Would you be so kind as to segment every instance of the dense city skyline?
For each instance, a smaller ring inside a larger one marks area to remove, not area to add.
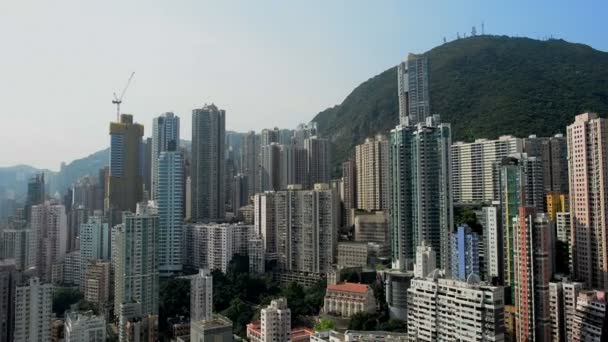
[[[93,5],[72,1],[62,1],[51,4],[22,1],[0,4],[0,32],[12,32],[4,38],[5,49],[12,52],[0,57],[0,95],[5,98],[6,125],[15,128],[0,135],[0,145],[13,147],[4,150],[0,158],[0,166],[25,164],[57,171],[62,161],[68,162],[102,149],[107,141],[104,133],[91,129],[111,120],[115,111],[110,101],[114,91],[120,91],[131,71],[137,72],[123,104],[123,111],[134,115],[146,128],[146,136],[150,136],[152,118],[170,110],[184,118],[182,128],[188,140],[190,129],[189,111],[212,102],[225,109],[230,116],[225,129],[243,132],[276,126],[294,128],[298,122],[308,122],[320,111],[340,103],[351,90],[367,79],[400,62],[410,52],[420,53],[440,44],[444,36],[450,41],[476,27],[479,32],[484,21],[486,33],[543,39],[551,36],[589,45],[605,52],[608,48],[600,23],[608,5],[599,1],[560,6],[548,1],[488,5],[480,0],[454,4],[437,1],[421,3],[387,2],[380,6],[366,2],[273,3],[267,7],[245,2],[160,4],[144,6],[114,2]],[[31,136],[26,141],[19,136],[22,127],[28,127]],[[198,21],[196,13],[213,13]],[[413,10],[417,16],[407,16]]]

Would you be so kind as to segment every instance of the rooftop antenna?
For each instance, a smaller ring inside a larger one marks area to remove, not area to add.
[[[121,93],[120,97],[117,96],[115,91],[113,94],[113,98],[112,103],[116,105],[116,122],[120,122],[120,117],[119,119],[120,113],[120,106],[122,102],[124,96],[129,86],[134,75],[134,72],[132,72],[128,80]]]

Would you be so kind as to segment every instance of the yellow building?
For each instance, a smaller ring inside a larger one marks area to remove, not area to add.
[[[556,212],[569,212],[568,203],[568,198],[567,194],[561,193],[551,192],[546,195],[546,202],[547,212],[549,215],[551,221],[555,223],[556,217]]]

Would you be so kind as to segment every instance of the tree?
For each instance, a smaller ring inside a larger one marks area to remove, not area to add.
[[[379,325],[379,315],[375,313],[360,312],[351,316],[351,318],[348,327],[349,330],[359,330],[364,331],[377,330]]]
[[[243,337],[246,335],[246,325],[250,322],[254,315],[254,311],[251,305],[247,304],[242,299],[236,298],[231,301],[229,307],[222,313],[227,317],[233,322],[233,332]]]
[[[181,316],[188,317],[190,316],[190,281],[187,279],[176,278],[163,281],[160,286],[159,301],[159,330],[162,332],[167,330],[167,319],[169,318]]]
[[[318,322],[315,324],[314,329],[316,331],[323,331],[330,330],[334,329],[335,325],[333,321],[327,318],[320,318]]]
[[[83,294],[76,288],[58,287],[60,288],[56,288],[53,294],[53,300],[52,309],[54,313],[63,318],[65,311],[69,309],[72,305],[77,303],[83,298]]]

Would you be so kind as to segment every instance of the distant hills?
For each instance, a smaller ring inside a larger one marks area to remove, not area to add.
[[[503,134],[511,134],[523,137],[531,134],[546,135],[563,132],[576,114],[586,111],[595,111],[604,117],[608,116],[608,54],[585,45],[558,40],[539,41],[534,39],[484,35],[460,39],[443,44],[425,53],[430,59],[431,110],[442,116],[443,120],[452,124],[454,140],[472,140],[476,138],[494,138]],[[380,133],[387,133],[398,123],[398,108],[396,66],[364,82],[353,90],[342,103],[317,114],[313,120],[317,122],[321,135],[332,140],[333,175],[339,175],[339,165],[364,138]],[[4,191],[14,191],[21,199],[25,193],[28,177],[37,172],[45,172],[51,193],[60,192],[84,175],[97,175],[98,170],[109,163],[109,149],[104,149],[66,165],[58,172],[37,169],[24,165],[0,169],[0,194]],[[189,146],[189,142],[183,141],[183,146]]]
[[[531,134],[548,135],[560,132],[565,133],[565,128],[576,114],[586,111],[595,111],[604,117],[608,116],[608,53],[599,51],[585,45],[571,43],[561,40],[538,41],[532,39],[485,35],[455,40],[439,46],[425,53],[430,59],[430,79],[431,111],[442,116],[443,121],[452,124],[454,140],[472,140],[476,138],[495,138],[500,135],[511,134],[524,137]],[[341,104],[318,113],[314,119],[318,124],[321,134],[333,141],[334,174],[339,175],[339,163],[348,158],[354,147],[367,137],[380,133],[388,133],[398,122],[398,106],[396,66],[364,82],[352,91]]]

